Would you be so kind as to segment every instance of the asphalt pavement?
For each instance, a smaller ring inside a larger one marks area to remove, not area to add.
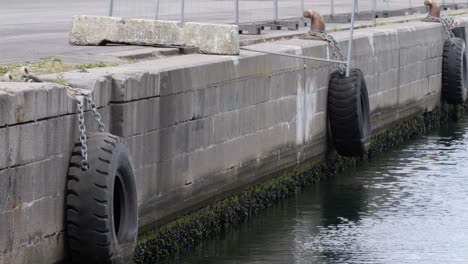
[[[108,0],[3,0],[0,6],[0,64],[12,63],[37,60],[42,57],[58,57],[67,62],[78,63],[90,63],[100,61],[112,61],[117,59],[107,53],[141,49],[145,47],[127,46],[104,46],[100,47],[72,46],[67,43],[73,16],[82,14],[91,15],[108,15]],[[234,7],[234,0],[185,0],[185,21],[198,21],[220,23],[233,23],[235,18]],[[246,22],[272,20],[274,16],[274,0],[239,0],[240,11],[239,16],[240,22]],[[114,16],[125,17],[155,18],[156,0],[114,0]],[[180,0],[160,0],[158,19],[175,20],[180,19]],[[302,11],[300,0],[278,0],[278,18],[299,17]],[[421,5],[423,0],[375,0],[376,9],[398,9]],[[323,14],[331,13],[330,0],[305,0],[304,7],[316,9]],[[349,13],[351,8],[351,0],[334,0],[334,13]],[[370,10],[373,6],[373,0],[359,0],[359,11]]]

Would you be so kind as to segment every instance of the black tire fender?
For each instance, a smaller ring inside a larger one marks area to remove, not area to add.
[[[105,133],[90,134],[87,140],[89,169],[85,171],[81,169],[81,144],[77,142],[72,154],[67,177],[66,196],[66,223],[67,243],[72,263],[132,263],[134,249],[136,245],[138,226],[137,194],[133,169],[122,138]]]
[[[338,153],[343,156],[360,156],[366,152],[369,146],[371,135],[370,116],[369,101],[367,88],[363,74],[360,69],[351,69],[349,77],[342,76],[339,71],[333,72],[330,77],[328,90],[327,111],[332,138],[333,143]]]
[[[460,38],[454,38],[454,39],[446,41],[444,45],[442,69],[442,98],[449,104],[462,104],[466,101],[468,90],[467,91],[468,71],[466,53],[466,45],[464,40]]]

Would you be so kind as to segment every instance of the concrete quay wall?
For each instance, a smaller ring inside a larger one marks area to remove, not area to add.
[[[124,137],[132,160],[137,182],[140,230],[146,230],[153,225],[173,218],[202,203],[258,181],[276,172],[308,162],[323,155],[327,150],[327,122],[326,109],[328,76],[335,69],[330,64],[243,51],[240,56],[216,56],[197,54],[154,60],[109,68],[91,69],[88,73],[66,72],[63,77],[71,86],[92,90],[107,130],[111,133]],[[74,100],[67,96],[67,87],[52,83],[29,84],[23,83],[0,83],[0,263],[53,263],[62,261],[66,256],[65,244],[64,209],[66,175],[73,145],[78,140],[77,109]],[[354,37],[353,64],[364,72],[369,92],[373,132],[380,131],[397,122],[433,109],[440,104],[442,53],[445,36],[440,23],[411,22],[357,30]],[[292,39],[253,45],[248,47],[266,51],[283,52],[327,58],[332,55],[323,41]],[[332,33],[341,44],[344,51],[348,49],[347,32]],[[86,121],[88,131],[99,131],[87,106]]]

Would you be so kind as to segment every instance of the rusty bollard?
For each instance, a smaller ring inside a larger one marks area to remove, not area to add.
[[[424,5],[429,7],[429,16],[433,17],[440,18],[440,7],[438,3],[432,0],[425,0],[424,3]]]
[[[314,10],[310,9],[306,11],[303,14],[305,18],[310,18],[311,20],[311,22],[310,31],[315,32],[325,32],[325,25],[324,18],[317,12]]]

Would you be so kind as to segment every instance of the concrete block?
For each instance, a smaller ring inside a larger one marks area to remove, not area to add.
[[[396,49],[400,46],[398,41],[399,37],[399,32],[397,29],[378,27],[373,29],[369,35],[369,41],[371,44],[371,48],[374,54],[378,54],[378,53]]]
[[[265,103],[263,103],[255,105],[254,108],[255,114],[254,112],[255,124],[256,124],[255,129],[257,131],[262,130],[274,125],[275,121],[275,118],[274,113],[268,112],[267,111],[267,105],[269,102]]]
[[[10,218],[10,213],[8,212],[7,212],[0,213],[0,252],[4,252],[12,250],[11,249],[11,244],[10,229],[11,225]]]
[[[259,133],[252,133],[245,136],[243,136],[239,139],[240,151],[242,154],[242,162],[250,161],[251,160],[255,160],[260,156],[261,152],[261,137]]]
[[[162,128],[171,126],[194,118],[195,114],[194,101],[194,92],[192,91],[190,92],[160,97],[160,109],[158,113],[160,116],[160,127]]]
[[[316,110],[316,112],[325,112],[327,111],[327,107],[328,97],[327,99],[328,93],[328,88],[327,87],[318,89],[317,90]],[[369,85],[369,83],[366,78],[366,84]],[[368,85],[368,89],[369,91],[369,87]]]
[[[286,133],[288,128],[288,124],[282,123],[259,132],[260,140],[260,148],[261,156],[269,156],[274,151],[279,149],[286,144]]]
[[[59,196],[51,196],[45,197],[35,201],[33,205],[29,207],[23,206],[23,210],[27,209],[29,218],[24,219],[24,220],[19,227],[27,231],[27,236],[30,242],[34,238],[43,238],[58,232],[64,229],[64,225],[63,221],[64,217],[64,209],[65,197],[61,195]]]
[[[263,106],[266,113],[266,109],[264,105],[265,104],[260,104],[255,106],[244,108],[239,110],[239,126],[240,132],[239,130],[240,135],[244,135],[252,133],[256,131],[257,129],[257,113],[258,109],[256,109],[260,106]],[[262,119],[265,121],[265,118]]]
[[[384,108],[395,108],[398,104],[398,99],[399,91],[398,93],[399,88],[398,87],[394,87],[396,88],[387,89],[381,92],[380,97],[381,95],[381,103],[380,107]]]
[[[69,38],[69,43],[76,45],[96,45],[105,44],[105,40],[111,41],[119,39],[118,35],[122,30],[125,21],[119,18],[111,17],[83,16],[76,16],[73,18],[72,29]]]
[[[400,64],[399,63],[399,50],[395,49],[397,50],[390,50],[378,53],[376,56],[377,63],[376,66],[376,72],[382,73],[390,69],[398,68]]]
[[[187,46],[199,47],[200,52],[205,53],[217,54],[234,55],[239,54],[239,30],[237,25],[211,24],[190,22],[185,24],[183,31],[183,39],[182,43]]]
[[[263,75],[271,75],[276,74],[280,72],[300,70],[298,69],[304,69],[304,60],[292,59],[290,57],[274,55],[266,55],[265,60],[266,64],[263,69]],[[296,45],[292,45],[273,43],[264,43],[262,44],[258,44],[252,47],[253,48],[258,50],[267,51],[297,55],[303,55],[303,50],[301,46]],[[313,66],[317,66],[319,65],[316,61]]]
[[[160,161],[160,137],[161,139],[160,131],[153,131],[148,133],[147,133],[130,137],[126,139],[126,143],[128,147],[129,153],[133,162],[132,162],[135,170],[155,164]]]
[[[398,36],[399,46],[403,48],[406,47],[416,46],[422,43],[426,43],[434,40],[435,39],[441,39],[445,37],[441,24],[437,23],[417,22],[413,22],[411,23],[407,23],[404,28],[399,29]]]
[[[197,67],[193,67],[191,68],[183,68],[175,69],[168,71],[160,73],[161,96],[169,95],[184,92],[193,89],[192,78],[191,70]],[[203,66],[198,66],[201,67]]]
[[[445,38],[441,39],[437,39],[434,41],[429,42],[427,45],[428,58],[434,58],[443,56],[443,51],[445,40]]]
[[[262,54],[254,52],[247,52],[243,51],[240,58],[235,62],[237,63],[236,72],[239,79],[243,79],[252,78],[259,76],[266,76],[273,73],[272,67],[273,56],[266,56]],[[274,63],[278,63],[278,61],[274,61]],[[281,67],[281,65],[277,65],[277,67]],[[257,49],[257,47],[254,48]]]
[[[206,149],[200,149],[196,151],[189,153],[189,174],[192,181],[197,181],[201,179],[206,176],[213,175],[217,172],[222,170],[224,168],[224,164],[222,162],[218,162],[221,160],[217,152],[217,148],[213,145]]]
[[[431,76],[433,75],[440,74],[442,70],[442,61],[443,61],[442,57],[435,57],[437,58],[432,58],[427,60],[427,76]]]
[[[188,144],[188,152],[191,152],[201,148],[205,148],[211,145],[212,143],[214,131],[213,121],[213,117],[209,117],[207,118],[190,121],[187,123],[189,139]]]
[[[137,189],[138,190],[137,194],[137,198],[139,206],[145,201],[146,201],[157,196],[159,191],[158,186],[158,177],[163,177],[159,173],[160,169],[158,164],[151,164],[143,167],[135,168],[135,177]]]
[[[399,73],[398,69],[391,69],[387,71],[382,73],[378,73],[376,76],[377,82],[377,87],[375,87],[375,90],[379,92],[389,90],[395,88],[399,86]],[[424,78],[421,73],[419,76],[415,74],[417,79],[417,77],[421,78],[419,79]],[[424,68],[423,64],[421,64],[417,66],[421,67],[419,68]],[[401,73],[401,75],[405,75],[405,77],[409,77],[403,73]],[[424,72],[424,69],[420,70]],[[401,82],[404,79],[400,79]],[[369,89],[369,84],[368,87]]]
[[[239,92],[240,106],[243,107],[250,106],[265,102],[269,100],[269,86],[267,80],[264,78],[256,78],[254,79],[250,79],[242,82],[239,88]]]
[[[427,45],[424,43],[422,44],[417,46],[413,46],[402,48],[400,50],[400,65],[404,65],[413,64],[422,61],[426,60],[428,57],[428,49]]]
[[[189,131],[187,123],[181,123],[181,124],[160,130],[160,160],[166,160],[170,159],[175,156],[180,154],[187,153],[188,149],[189,136],[188,131]]]
[[[313,143],[316,139],[326,137],[327,133],[327,117],[325,112],[321,112],[316,114],[315,113],[313,117],[312,118],[311,122],[309,122],[309,137]]]
[[[292,72],[281,73],[270,77],[269,85],[270,95],[270,99],[273,100],[282,97],[290,95],[295,95],[297,89],[296,82],[297,84],[298,75],[296,72]]]
[[[219,112],[220,104],[218,98],[220,98],[220,88],[214,87],[203,89],[199,89],[194,92],[194,103],[195,119],[202,118],[212,115]]]
[[[236,138],[236,139],[225,142],[222,143],[215,146],[218,157],[217,161],[223,164],[223,170],[229,170],[234,168],[238,166],[242,160],[242,155],[239,142],[240,142],[240,138]]]
[[[141,19],[124,19],[109,17],[87,16],[82,15],[80,16],[75,16],[73,20],[72,30],[69,39],[70,43],[76,45],[99,45],[109,43],[123,43],[137,45],[181,45],[199,48],[200,52],[204,53],[234,55],[239,54],[239,40],[238,27],[234,25],[229,25],[198,23],[186,23],[183,28],[179,28],[177,21],[164,21]]]
[[[179,27],[177,21],[167,21],[144,19],[124,19],[125,23],[118,37],[117,43],[119,39],[123,42],[138,45],[150,45],[154,44],[165,45],[184,45],[183,36],[183,29]]]
[[[125,137],[137,134],[145,133],[151,131],[159,129],[160,123],[160,97],[153,97],[153,98],[125,103],[111,104],[111,116],[112,120],[111,125],[111,131],[116,134]]]
[[[399,102],[402,106],[411,102],[414,102],[421,99],[422,98],[426,95],[429,83],[428,84],[428,79],[421,79],[423,80],[418,80],[408,84],[400,86],[399,93]]]
[[[207,63],[199,63],[190,68],[189,72],[191,81],[191,87],[194,89],[201,89],[208,88],[212,86],[219,86],[225,83],[228,83],[233,81],[239,79],[238,70],[239,56],[225,56],[219,57],[215,56],[211,56],[211,61]]]
[[[23,247],[15,251],[10,252],[6,253],[3,257],[5,263],[60,263],[65,257],[65,236],[64,232],[59,232],[38,241],[34,241],[33,244]]]
[[[371,75],[375,73],[376,72],[377,58],[373,56],[365,55],[362,55],[358,56],[353,56],[353,58],[351,62],[351,67],[354,68],[359,68],[366,75]]]
[[[163,161],[160,165],[160,171],[157,184],[158,188],[158,193],[161,194],[167,193],[178,188],[185,186],[186,182],[186,178],[188,175],[188,154],[184,154],[173,157],[169,160]]]
[[[76,45],[99,45],[109,43],[122,43],[138,45],[153,45],[157,44],[164,45],[182,45],[182,29],[178,27],[178,22],[172,21],[162,21],[139,19],[124,19],[112,17],[92,16],[81,15],[74,17],[71,31],[69,39],[70,43]]]
[[[304,76],[305,76],[305,79],[306,86],[308,86],[313,85],[314,89],[318,88],[319,87],[323,87],[328,86],[330,74],[336,70],[336,68],[333,68],[324,67],[320,68],[306,69]],[[301,79],[301,76],[297,76],[297,79],[290,83],[289,85],[293,86],[297,94],[297,81],[299,81],[304,80],[304,79]]]
[[[296,96],[287,96],[274,101],[267,102],[266,104],[267,128],[284,122],[288,122],[295,118],[296,114]]]
[[[235,83],[230,83],[222,85],[218,87],[219,92],[218,93],[219,96],[217,101],[219,102],[219,112],[225,112],[240,108],[240,103],[243,90],[242,87],[243,82],[233,82]],[[264,87],[258,87],[258,88],[258,89],[262,89]],[[257,87],[251,87],[253,88],[251,89],[256,89]]]
[[[61,115],[68,113],[68,104],[71,103],[71,99],[66,96],[66,90],[62,87],[56,84],[49,84],[43,83],[39,84],[25,83],[2,83],[0,86],[0,110],[2,110],[0,117],[0,126],[16,124],[49,117]]]
[[[423,79],[427,77],[427,65],[426,61],[421,61],[416,63],[402,66],[400,69],[400,85],[404,85],[415,81]]]
[[[239,136],[240,131],[239,124],[239,112],[237,109],[236,111],[232,111],[218,114],[214,116],[213,127],[214,127],[213,138],[213,143],[217,143],[224,142],[233,138]]]
[[[441,91],[442,75],[443,74],[436,74],[428,77],[429,81],[428,80],[428,84],[429,82],[427,92],[428,94],[440,92]]]
[[[377,73],[373,75],[364,75],[364,80],[365,78],[367,88],[368,90],[368,94],[371,95],[380,91],[379,80],[379,74]]]
[[[160,95],[160,83],[163,83],[161,74],[144,72],[136,70],[130,71],[130,70],[125,73],[117,73],[112,75],[111,87],[111,102],[123,102],[141,99],[144,98],[154,97]]]

